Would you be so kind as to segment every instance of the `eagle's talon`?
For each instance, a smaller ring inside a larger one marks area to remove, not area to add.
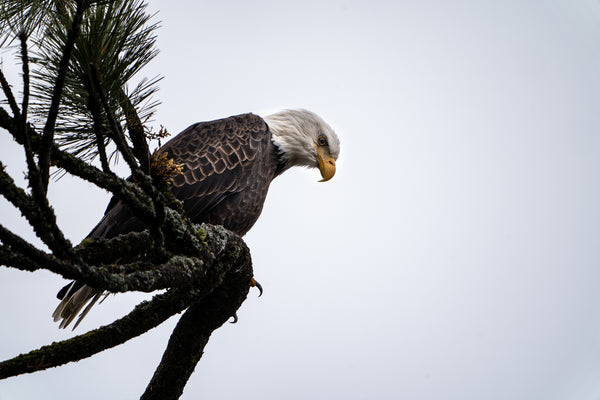
[[[263,290],[262,285],[253,278],[252,277],[250,284],[251,287],[257,287],[259,291],[259,296],[257,297],[261,297],[263,293]]]
[[[238,322],[238,320],[237,313],[235,313],[231,316],[233,319],[234,320],[229,322],[232,324],[234,324]]]

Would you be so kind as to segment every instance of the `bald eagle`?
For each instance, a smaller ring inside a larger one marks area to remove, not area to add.
[[[269,186],[273,179],[293,166],[302,166],[319,169],[324,182],[331,179],[336,171],[335,163],[340,152],[340,140],[331,127],[315,113],[305,110],[284,110],[262,118],[253,114],[245,114],[208,122],[197,123],[187,128],[159,149],[159,154],[167,154],[175,163],[183,166],[182,173],[173,178],[171,191],[183,204],[184,213],[194,223],[208,223],[222,226],[241,236],[245,235],[257,220],[262,210]],[[57,295],[61,301],[52,316],[56,322],[60,321],[60,328],[66,328],[81,311],[74,330],[103,293],[76,280],[62,288]],[[144,226],[122,201],[112,198],[102,219],[90,233],[89,238],[111,238],[128,232],[144,230]]]

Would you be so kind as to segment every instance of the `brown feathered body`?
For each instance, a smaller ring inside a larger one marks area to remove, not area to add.
[[[185,214],[194,223],[207,223],[221,225],[239,235],[244,235],[256,222],[261,212],[271,181],[284,170],[284,164],[280,160],[278,148],[273,144],[271,132],[263,119],[253,114],[244,114],[214,121],[194,124],[166,143],[159,151],[167,154],[175,163],[183,166],[182,173],[173,178],[171,190],[175,197],[182,201]],[[69,325],[85,305],[91,300],[75,324],[74,329],[103,294],[79,282],[72,282],[60,291],[56,297],[62,300],[53,315],[55,321],[61,320],[61,329]],[[141,230],[145,228],[124,203],[113,197],[101,221],[89,234],[90,238],[104,237],[109,238],[128,232]]]
[[[271,182],[282,170],[277,153],[278,151],[272,141],[271,133],[263,119],[253,114],[244,114],[214,121],[197,123],[189,127],[160,148],[159,153],[166,153],[175,163],[183,166],[182,173],[173,178],[171,190],[175,197],[183,202],[185,215],[194,223],[207,223],[221,225],[241,236],[245,235],[259,217]],[[113,198],[102,219],[88,237],[111,237],[144,228],[125,205]]]

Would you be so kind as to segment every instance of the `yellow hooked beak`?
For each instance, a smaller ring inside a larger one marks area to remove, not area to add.
[[[315,145],[317,149],[318,156],[318,160],[320,172],[323,178],[323,179],[318,182],[324,182],[330,180],[334,176],[336,171],[335,160],[330,156],[325,157],[322,153],[317,145]]]

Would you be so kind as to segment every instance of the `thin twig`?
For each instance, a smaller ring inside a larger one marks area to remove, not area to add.
[[[62,168],[71,174],[94,184],[99,187],[111,192],[120,200],[127,204],[142,221],[150,221],[155,219],[155,213],[153,207],[153,201],[142,191],[133,184],[119,177],[112,173],[106,173],[71,154],[62,150],[55,144],[52,147],[53,161],[57,163],[57,167]],[[18,143],[24,144],[24,140],[16,134],[18,128],[14,118],[9,116],[7,112],[2,108],[0,108],[0,127],[9,131]],[[28,135],[32,140],[32,145],[33,149],[39,148],[40,138],[35,132],[33,127],[27,126]]]
[[[101,162],[102,170],[107,173],[111,173],[110,164],[108,160],[104,138],[103,132],[104,128],[102,124],[98,125],[94,122],[94,128],[99,157]]]
[[[21,56],[22,60],[23,82],[23,95],[21,111],[22,113],[21,119],[23,124],[27,124],[27,119],[29,96],[30,85],[29,62],[27,48],[27,37],[24,31],[19,36],[21,43]]]
[[[100,99],[110,126],[113,140],[129,166],[132,174],[144,191],[151,196],[154,207],[155,214],[155,218],[150,221],[149,227],[153,233],[154,250],[163,256],[165,255],[164,244],[164,235],[161,228],[162,223],[164,219],[164,201],[152,183],[148,174],[141,170],[139,165],[134,156],[134,153],[127,143],[124,133],[120,125],[115,119],[113,112],[103,91],[98,69],[96,64],[90,63],[91,76],[93,84]],[[142,139],[145,144],[145,138]]]
[[[21,111],[21,116],[17,122],[18,130],[18,136],[23,138],[23,143],[28,171],[28,181],[34,195],[40,198],[44,198],[45,194],[40,177],[40,172],[38,167],[35,162],[34,155],[32,150],[31,141],[27,127],[27,120],[29,97],[30,78],[29,73],[29,66],[27,48],[27,36],[23,31],[19,36],[21,44],[21,53],[23,77],[23,95]]]
[[[115,119],[113,112],[103,91],[98,69],[94,63],[90,63],[90,68],[92,76],[92,81],[94,84],[98,96],[104,109],[107,118],[112,132],[113,133],[112,138],[127,163],[128,164],[133,175],[139,170],[139,166],[135,159],[133,153],[128,145],[123,131],[119,123]]]
[[[120,89],[121,105],[126,115],[126,124],[133,145],[134,153],[139,161],[141,168],[146,174],[150,175],[150,159],[151,157],[145,134],[144,133],[144,128],[136,110],[131,101],[122,88]]]
[[[98,96],[90,76],[85,75],[84,78],[84,87],[86,88],[88,95],[88,108],[91,114],[93,122],[93,128],[95,136],[97,148],[103,171],[109,173],[111,172],[106,150],[104,139],[106,129],[102,120],[102,116],[101,107],[98,101]]]
[[[56,146],[53,151],[53,158],[57,163],[57,167],[63,168],[71,174],[94,184],[99,187],[107,190],[114,194],[117,198],[125,203],[134,213],[138,217],[143,221],[150,221],[155,219],[155,212],[150,198],[134,184],[111,173],[106,173],[99,169],[66,152],[60,151]]]
[[[20,210],[33,228],[39,238],[56,254],[61,258],[70,259],[76,259],[71,245],[56,224],[56,218],[45,197],[41,199],[35,199],[30,196],[21,188],[16,185],[11,177],[6,172],[3,165],[0,162],[0,194]]]
[[[132,175],[145,192],[152,198],[155,212],[155,217],[148,226],[153,231],[154,247],[159,253],[163,253],[164,237],[161,227],[165,216],[164,211],[164,198],[152,183],[148,172],[144,172],[140,167],[135,158],[134,153],[127,143],[124,133],[119,123],[116,121],[105,94],[102,88],[101,78],[96,64],[90,63],[91,76],[93,85],[100,99],[110,126],[113,133],[112,137],[114,142],[128,164],[130,168]],[[148,156],[147,144],[144,137],[137,138],[139,152],[143,154],[144,151],[142,147],[145,146]],[[137,117],[137,113],[129,111],[128,119]],[[143,128],[138,118],[139,125],[135,129],[138,134],[137,130],[141,128],[143,137]],[[141,155],[139,158],[145,159]],[[150,168],[148,163],[148,171]]]
[[[10,87],[1,69],[0,70],[0,84],[10,106],[12,112],[15,119],[20,119],[20,111],[15,98]]]
[[[68,32],[64,50],[59,65],[47,119],[42,136],[42,140],[39,153],[39,167],[41,175],[42,187],[46,193],[49,179],[49,173],[51,154],[54,141],[54,132],[60,104],[64,84],[69,65],[70,60],[75,44],[76,39],[79,34],[84,12],[88,5],[88,1],[82,0],[78,0],[75,16]]]

